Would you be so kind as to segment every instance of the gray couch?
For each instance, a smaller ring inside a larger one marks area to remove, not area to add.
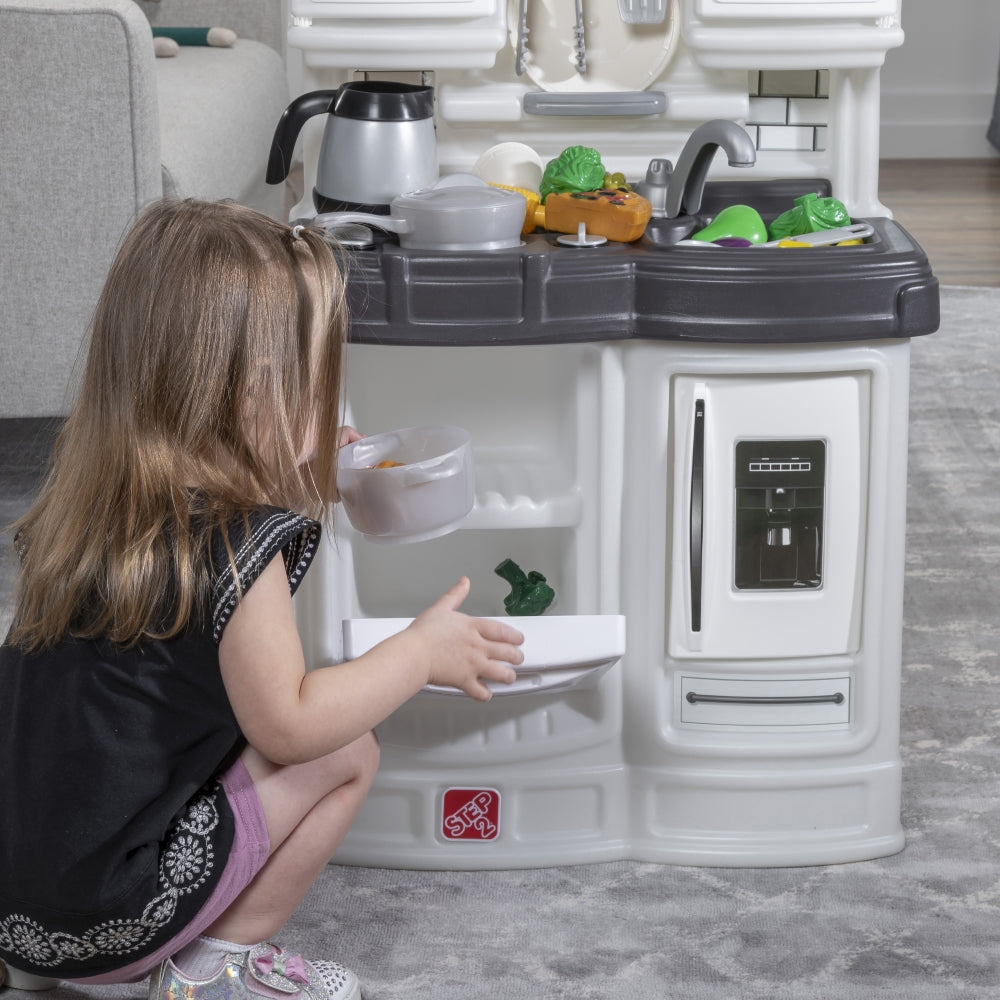
[[[263,181],[272,132],[289,98],[283,54],[285,27],[279,0],[0,0],[0,399],[0,417],[65,414],[94,305],[120,237],[143,206],[162,195],[231,198],[280,218],[285,216],[285,191]],[[182,47],[174,58],[155,58],[150,25],[232,28],[239,38],[232,48]]]

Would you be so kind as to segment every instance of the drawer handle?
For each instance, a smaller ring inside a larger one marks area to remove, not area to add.
[[[846,700],[842,691],[827,695],[807,696],[763,696],[759,697],[701,694],[691,691],[686,696],[687,702],[693,705],[700,703],[722,704],[773,705],[841,704]]]

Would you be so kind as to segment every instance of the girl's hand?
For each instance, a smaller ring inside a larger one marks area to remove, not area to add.
[[[460,581],[414,620],[406,631],[421,644],[426,662],[429,666],[426,682],[458,688],[474,699],[486,701],[493,696],[485,681],[511,683],[517,678],[513,666],[524,661],[520,646],[524,638],[518,630],[502,622],[471,617],[457,610],[470,592],[470,580],[464,576]]]
[[[306,440],[297,458],[297,464],[301,466],[309,464],[315,460],[317,452],[316,428],[314,424],[310,424]],[[363,438],[362,434],[352,427],[346,425],[341,428],[338,449]]]
[[[362,439],[365,436],[351,426],[344,425],[341,429],[338,447],[341,448],[358,440]]]
[[[469,592],[470,583],[466,577],[414,620],[408,628],[386,639],[355,660],[306,671],[283,556],[278,553],[242,597],[222,635],[219,650],[220,670],[233,711],[248,742],[270,761],[281,765],[316,759],[350,743],[372,729],[429,682],[460,688],[474,698],[486,701],[492,696],[485,682],[512,682],[516,675],[511,665],[523,662],[520,632],[505,623],[469,617],[457,610]]]

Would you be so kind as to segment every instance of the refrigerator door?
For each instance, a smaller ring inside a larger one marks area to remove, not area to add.
[[[869,379],[865,373],[846,373],[823,375],[675,376],[672,387],[672,427],[675,468],[672,492],[673,532],[668,644],[670,656],[746,659],[844,654],[858,649],[867,499]]]

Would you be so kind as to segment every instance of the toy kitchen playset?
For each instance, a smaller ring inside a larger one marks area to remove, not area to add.
[[[383,866],[459,869],[540,866],[627,858],[694,865],[777,866],[849,862],[902,849],[898,744],[910,338],[938,328],[938,288],[924,253],[877,201],[879,70],[887,50],[902,43],[898,0],[294,0],[288,43],[301,52],[308,93],[293,104],[277,130],[271,168],[278,178],[307,118],[324,126],[301,139],[312,206],[349,241],[353,316],[347,420],[369,434],[416,426],[457,426],[469,432],[475,469],[468,516],[413,544],[389,544],[361,533],[342,516],[296,600],[308,659],[315,665],[348,659],[403,625],[465,573],[473,582],[465,611],[496,616],[536,583],[555,598],[544,614],[513,619],[527,636],[518,680],[483,704],[443,689],[423,691],[381,725],[382,771],[337,860]],[[548,166],[573,147],[601,178],[576,189],[581,221],[536,228],[539,186],[563,195]],[[641,195],[650,205],[638,234],[602,236],[590,203],[604,198],[625,207]],[[816,245],[807,224],[782,241],[776,221],[839,205],[837,245]],[[518,205],[515,227],[494,221],[512,197]]]

